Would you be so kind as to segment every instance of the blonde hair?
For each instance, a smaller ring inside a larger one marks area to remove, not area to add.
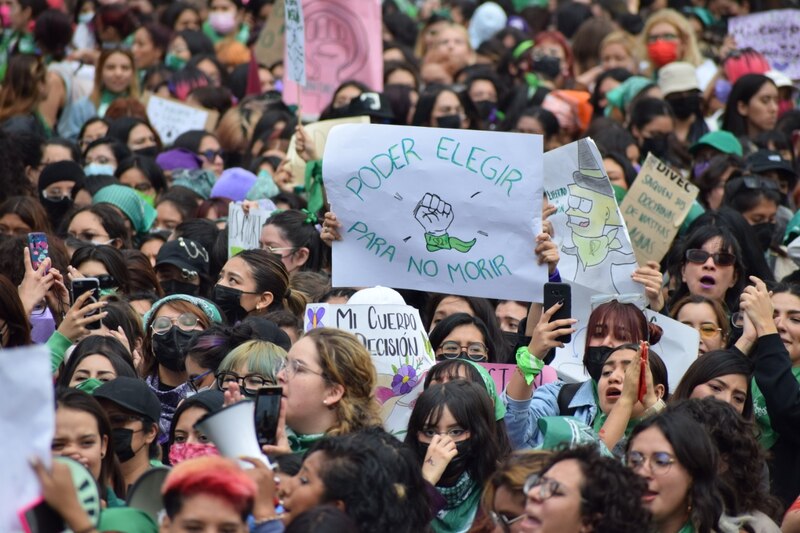
[[[602,57],[602,53],[603,49],[612,44],[618,44],[624,47],[634,61],[638,70],[641,62],[645,55],[640,41],[633,36],[626,32],[621,30],[617,30],[611,32],[602,39],[598,49],[599,56]],[[636,75],[636,72],[631,73]]]
[[[100,105],[103,89],[102,72],[106,62],[114,54],[121,54],[129,59],[131,67],[131,81],[128,87],[126,96],[139,99],[140,94],[138,76],[136,70],[134,57],[130,50],[118,49],[104,49],[101,53],[98,59],[95,74],[94,84],[90,99],[96,108]]]
[[[491,476],[485,485],[481,499],[481,505],[486,516],[494,509],[494,501],[497,490],[501,487],[506,487],[511,493],[523,495],[523,485],[528,477],[541,471],[552,454],[548,451],[538,450],[514,451],[499,467]]]
[[[218,371],[223,372],[235,372],[237,368],[246,365],[246,372],[259,374],[277,384],[277,375],[287,356],[287,352],[282,348],[270,342],[259,340],[252,340],[239,345],[226,355],[219,366]]]
[[[647,19],[643,30],[641,33],[641,43],[646,51],[647,45],[647,38],[653,26],[660,23],[666,23],[671,25],[677,30],[684,49],[684,53],[682,57],[678,57],[676,61],[682,61],[690,63],[695,66],[699,66],[703,62],[703,58],[699,50],[694,32],[688,19],[674,9],[666,8],[655,12]],[[654,68],[651,63],[650,68]]]
[[[368,427],[380,426],[379,406],[374,395],[377,379],[376,371],[369,352],[354,334],[337,329],[329,328],[311,329],[305,336],[314,342],[319,356],[319,362],[326,380],[333,384],[341,385],[344,389],[343,396],[336,406],[337,423],[327,431],[327,435],[337,435],[350,433]]]

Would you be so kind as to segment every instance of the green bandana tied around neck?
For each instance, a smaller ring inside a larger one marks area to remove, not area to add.
[[[287,437],[289,441],[290,447],[293,453],[306,453],[311,447],[313,445],[324,437],[326,433],[310,434],[303,435],[295,433],[289,428],[287,428]]]
[[[597,383],[592,379],[592,387],[594,399],[597,407],[597,414],[592,423],[593,430],[599,435],[599,432],[602,428],[608,417],[608,415],[601,410],[599,400],[597,389]],[[638,419],[631,418],[628,423],[625,430],[624,435],[626,439],[640,420]]]
[[[757,384],[755,379],[752,379],[752,388],[753,408],[755,418],[760,431],[758,438],[761,445],[767,450],[771,449],[777,441],[779,436],[774,430],[771,425],[771,421],[767,409],[765,399]],[[792,372],[796,380],[800,383],[800,367],[793,367]]]
[[[114,93],[106,89],[102,89],[100,101],[98,108],[98,116],[103,117],[111,103],[116,99],[120,97],[124,97],[126,95],[122,94]]]
[[[481,494],[481,486],[474,482],[466,471],[454,486],[450,487],[436,486],[436,490],[445,498],[446,506],[440,511],[431,524],[432,529],[438,533],[455,533],[467,531],[471,525],[476,514]]]

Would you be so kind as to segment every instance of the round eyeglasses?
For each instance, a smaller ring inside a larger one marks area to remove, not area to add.
[[[165,334],[175,325],[181,330],[186,332],[193,331],[197,326],[199,322],[198,317],[190,313],[183,313],[176,318],[172,317],[162,316],[155,319],[152,324],[151,328],[155,334]]]

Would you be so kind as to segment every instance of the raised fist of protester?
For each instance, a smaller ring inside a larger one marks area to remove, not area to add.
[[[433,485],[437,484],[451,460],[456,457],[458,453],[456,443],[448,436],[442,436],[437,434],[433,436],[429,445],[422,467],[422,473],[424,478]]]
[[[544,359],[552,348],[564,348],[564,343],[557,340],[559,337],[573,334],[576,330],[573,326],[577,323],[576,319],[570,318],[551,321],[552,317],[563,305],[563,303],[556,303],[550,308],[544,311],[541,315],[539,321],[534,329],[528,349],[531,354],[540,359]]]
[[[310,162],[319,158],[316,152],[316,147],[312,138],[301,124],[298,124],[295,129],[295,149],[298,156],[306,162]]]
[[[644,287],[649,307],[654,311],[659,311],[665,306],[664,296],[662,291],[663,283],[663,275],[660,271],[660,265],[654,261],[648,261],[646,266],[638,267],[631,276],[633,281],[639,283]]]

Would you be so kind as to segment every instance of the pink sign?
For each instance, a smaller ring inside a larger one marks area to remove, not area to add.
[[[493,379],[497,388],[497,392],[500,393],[504,391],[513,374],[516,370],[516,365],[512,364],[486,363],[480,363],[489,373]],[[544,384],[552,382],[557,379],[557,375],[554,369],[546,365],[542,371],[533,381],[536,388]]]
[[[382,36],[382,24],[380,0],[303,0],[302,7],[304,18],[306,70],[306,86],[301,89],[300,106],[304,116],[317,115],[331,102],[334,91],[342,83],[349,80],[358,80],[379,93],[383,89]],[[297,104],[298,86],[287,76],[284,80],[283,100],[289,104]],[[290,60],[284,56],[284,61]]]

